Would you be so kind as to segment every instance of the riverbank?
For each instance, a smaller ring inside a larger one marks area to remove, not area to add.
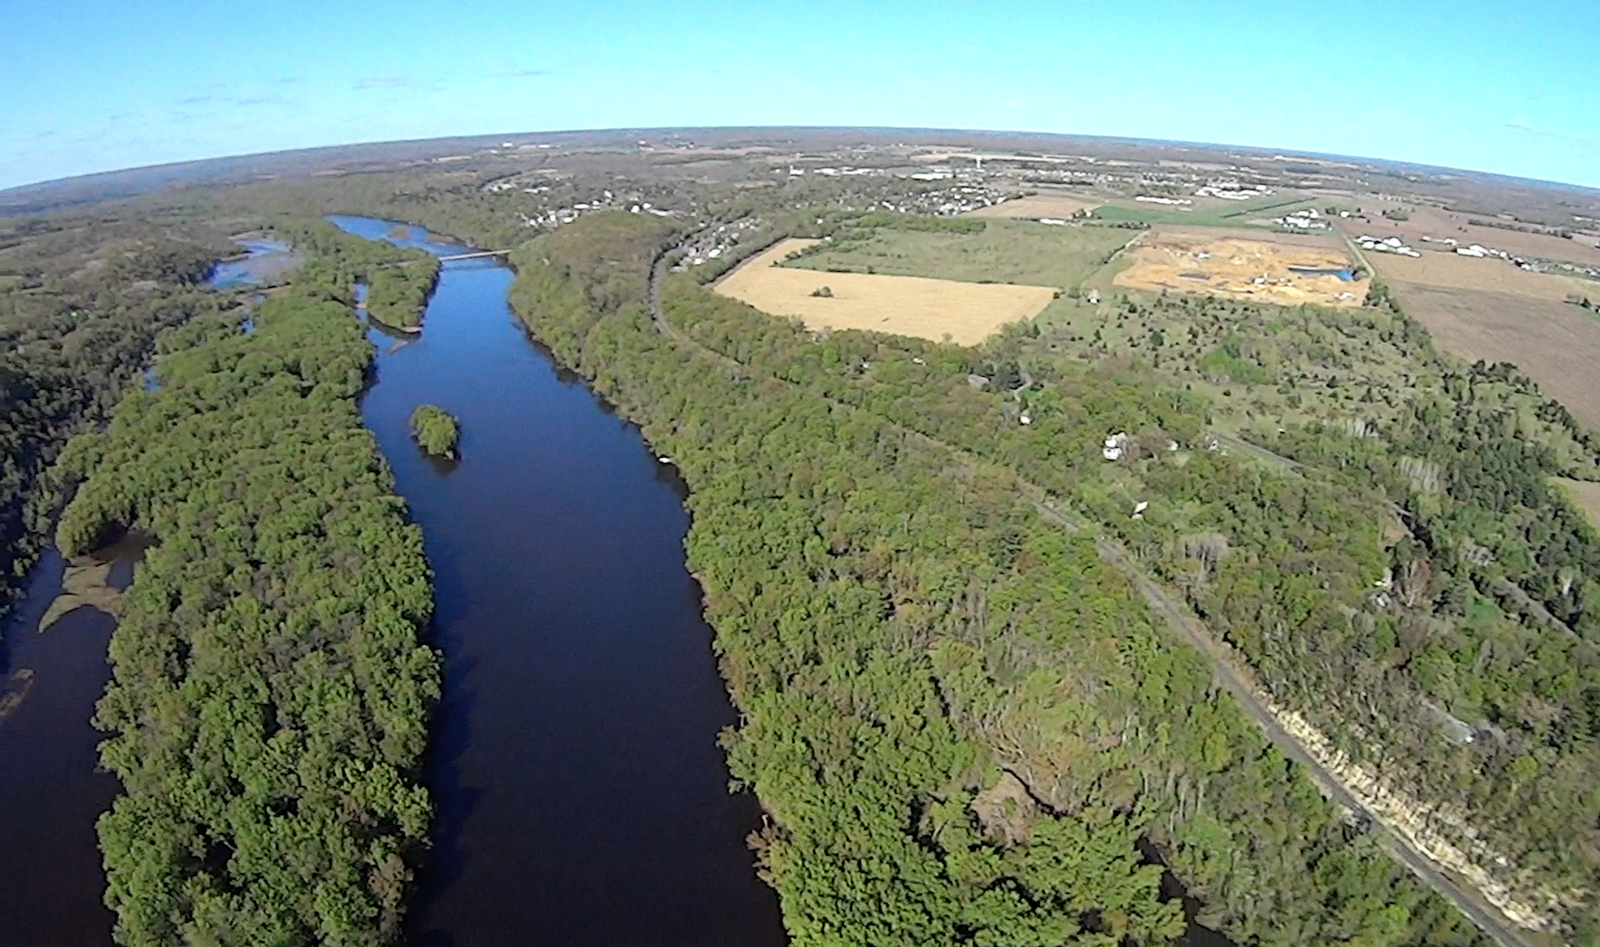
[[[444,686],[423,773],[437,804],[433,846],[406,926],[411,943],[670,943],[773,947],[785,942],[775,896],[757,877],[745,837],[761,827],[759,812],[749,794],[731,795],[717,733],[735,722],[699,610],[700,592],[685,569],[683,539],[689,525],[677,483],[634,428],[528,337],[506,305],[512,271],[492,258],[445,263],[420,332],[396,349],[376,325],[368,337],[381,347],[361,412],[393,469],[434,569],[436,613],[430,638],[444,655]],[[426,457],[410,438],[409,416],[419,404],[436,404],[461,419],[459,463]],[[404,241],[446,257],[463,251],[413,229]],[[391,222],[334,218],[364,236],[387,239]]]
[[[970,397],[960,351],[923,342],[840,333],[819,340],[673,276],[653,314],[647,276],[664,243],[649,224],[621,215],[581,220],[523,249],[513,303],[537,335],[632,417],[691,484],[690,567],[702,577],[724,676],[741,710],[741,727],[725,739],[735,777],[756,790],[772,817],[757,845],[792,932],[839,931],[871,943],[960,943],[976,937],[971,912],[983,911],[983,937],[1029,943],[1016,925],[1061,925],[1046,937],[1067,939],[1082,910],[1053,914],[1056,897],[1114,909],[1153,940],[1180,934],[1184,914],[1138,846],[1148,840],[1170,854],[1207,920],[1241,939],[1348,940],[1360,928],[1376,932],[1401,910],[1411,939],[1472,943],[1476,932],[1359,835],[1348,835],[1337,811],[1295,775],[1215,684],[1204,660],[1167,636],[1129,580],[1101,559],[1093,541],[1042,521],[1007,468],[944,447],[873,413],[877,409],[915,413],[921,377],[937,371]],[[1018,774],[1032,801],[1020,822],[985,817],[997,767]],[[1013,891],[1032,905],[1025,920],[990,900],[994,891]],[[1064,857],[1044,891],[1029,865]],[[942,423],[960,431],[964,414],[934,402]],[[1094,869],[1064,853],[1094,851]],[[977,881],[962,866],[986,865]]]

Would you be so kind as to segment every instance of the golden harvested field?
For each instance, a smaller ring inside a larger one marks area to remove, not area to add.
[[[1359,307],[1365,298],[1369,280],[1344,281],[1335,275],[1295,273],[1289,268],[1344,269],[1353,266],[1343,252],[1322,241],[1314,243],[1245,239],[1181,230],[1155,230],[1123,256],[1130,264],[1114,277],[1114,285],[1153,292],[1164,290],[1248,299],[1292,307],[1307,303],[1341,307]]]
[[[965,216],[975,217],[1029,219],[1051,218],[1066,219],[1081,211],[1094,209],[1100,203],[1069,194],[1039,193],[968,212]]]
[[[1600,431],[1600,376],[1593,367],[1600,362],[1600,321],[1577,307],[1558,300],[1476,290],[1446,288],[1392,280],[1390,285],[1407,312],[1429,330],[1440,349],[1467,361],[1510,362],[1536,381],[1544,393],[1565,405],[1581,423]]]
[[[789,238],[738,266],[713,286],[715,291],[774,315],[798,317],[810,328],[869,330],[972,345],[982,341],[1004,324],[1033,317],[1055,298],[1055,287],[963,282],[916,277],[826,272],[776,266],[789,255],[817,241]],[[832,297],[811,295],[826,286]]]
[[[1384,253],[1369,253],[1366,258],[1386,281],[1418,284],[1443,289],[1469,290],[1513,295],[1543,300],[1564,301],[1569,294],[1596,296],[1595,285],[1571,277],[1530,272],[1499,259],[1478,259],[1445,252],[1425,252],[1419,259]]]

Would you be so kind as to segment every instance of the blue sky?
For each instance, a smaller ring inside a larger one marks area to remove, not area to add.
[[[344,4],[333,0],[226,4],[173,0],[141,4],[118,0],[7,0],[0,26],[0,187],[96,171],[205,157],[330,144],[450,135],[609,127],[807,124],[1013,129],[1205,141],[1390,158],[1600,186],[1600,1],[1501,2],[1410,0],[1322,4],[1227,2],[868,3],[485,2],[481,0]]]

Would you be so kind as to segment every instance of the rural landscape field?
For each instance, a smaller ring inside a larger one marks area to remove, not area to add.
[[[1047,489],[1093,511],[1159,575],[1185,589],[1188,605],[1225,629],[1236,606],[1192,544],[1221,542],[1240,580],[1286,591],[1314,552],[1269,568],[1266,544],[1249,553],[1235,546],[1248,516],[1190,479],[1197,453],[1221,455],[1298,496],[1275,514],[1337,544],[1341,554],[1388,562],[1371,591],[1327,592],[1357,627],[1395,635],[1398,651],[1378,656],[1330,625],[1316,648],[1365,686],[1366,699],[1384,702],[1384,740],[1358,754],[1333,748],[1360,716],[1296,669],[1301,644],[1257,638],[1242,625],[1214,644],[1254,668],[1282,723],[1333,780],[1361,788],[1373,816],[1476,893],[1468,897],[1526,930],[1547,931],[1586,900],[1592,865],[1552,885],[1512,879],[1502,868],[1588,828],[1495,822],[1505,792],[1529,801],[1584,798],[1586,778],[1600,763],[1583,739],[1545,756],[1553,782],[1535,795],[1509,787],[1484,761],[1532,751],[1543,724],[1521,717],[1525,742],[1509,737],[1503,703],[1470,681],[1485,663],[1530,685],[1547,659],[1527,636],[1550,627],[1575,636],[1563,659],[1594,667],[1585,631],[1559,615],[1578,575],[1570,565],[1554,594],[1535,577],[1570,553],[1538,552],[1545,564],[1510,560],[1553,528],[1590,543],[1600,482],[1600,392],[1590,367],[1600,355],[1600,277],[1589,245],[1540,226],[1350,192],[1276,190],[1271,196],[1171,198],[1145,206],[1107,191],[1002,199],[940,225],[881,213],[819,217],[805,238],[779,242],[713,283],[717,293],[814,328],[850,328],[979,347],[967,385],[890,416],[927,431],[974,386],[997,391],[996,419],[1053,444],[1083,416],[1094,377],[1168,392],[1173,404],[1137,432],[1131,416],[1107,425],[1101,468],[1073,475],[1016,461]],[[857,384],[882,396],[905,374],[893,366],[919,348],[885,340],[861,349]],[[976,290],[1050,290],[1009,320],[978,304]],[[1004,457],[1041,450],[1070,469],[1078,446],[1024,448],[1005,437]],[[829,316],[830,293],[861,301],[848,320]],[[903,279],[927,292],[873,300],[868,285],[886,292]],[[1442,540],[1474,551],[1450,567]],[[1440,805],[1428,795],[1465,792],[1465,803]],[[1511,507],[1492,496],[1507,489],[1523,491]],[[706,344],[733,330],[722,320]],[[1409,733],[1398,722],[1420,706]],[[1317,704],[1288,696],[1317,692]]]
[[[982,341],[1004,325],[1032,318],[1052,300],[1058,290],[1049,286],[985,284],[902,275],[835,272],[821,274],[777,265],[814,244],[803,240],[785,240],[752,258],[717,283],[717,291],[775,315],[798,317],[812,329],[855,329],[907,335],[971,346]]]
[[[1600,947],[1600,190],[1386,161],[1158,141],[999,132],[842,128],[629,128],[346,145],[111,173],[0,190],[1,536],[5,544],[0,845],[14,854],[0,881],[0,941],[33,944],[723,944],[760,947],[1302,947]],[[419,70],[348,82],[371,102],[437,94]],[[515,82],[556,85],[567,67],[524,66]]]

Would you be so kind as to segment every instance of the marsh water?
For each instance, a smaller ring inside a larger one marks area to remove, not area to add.
[[[1288,270],[1298,275],[1317,276],[1334,276],[1344,282],[1351,282],[1355,280],[1355,274],[1353,268],[1341,267],[1288,266]]]
[[[236,258],[220,261],[214,267],[206,283],[213,288],[226,290],[261,284],[284,274],[298,264],[299,258],[288,246],[279,241],[263,236],[236,237],[234,241],[243,253]]]

